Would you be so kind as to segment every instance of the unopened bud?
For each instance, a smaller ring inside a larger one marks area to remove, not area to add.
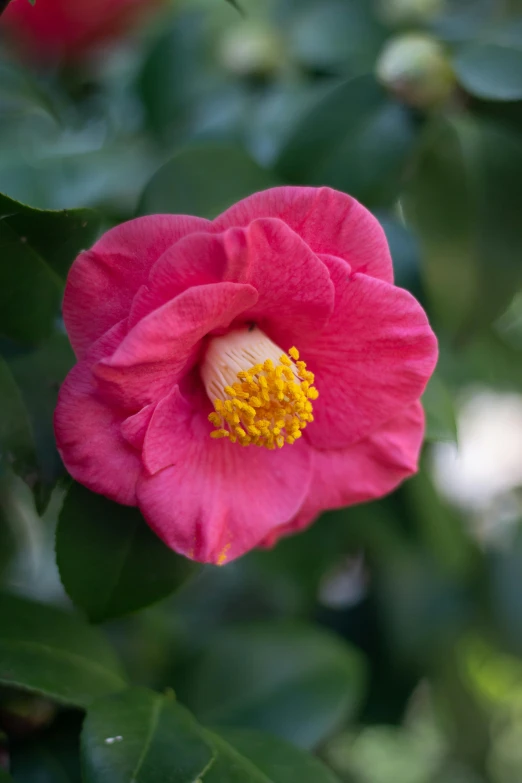
[[[440,42],[430,36],[418,33],[412,33],[393,38],[388,42],[377,61],[376,71],[377,77],[382,84],[407,104],[421,108],[430,108],[442,103],[452,95],[456,82],[455,76],[445,49]]]
[[[275,74],[280,68],[284,58],[284,47],[276,31],[259,23],[247,21],[239,24],[226,32],[221,40],[218,54],[222,65],[229,71],[235,75],[245,77],[269,77]]]

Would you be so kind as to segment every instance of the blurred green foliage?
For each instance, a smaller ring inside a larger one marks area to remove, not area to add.
[[[522,396],[522,4],[516,0],[182,0],[166,7],[144,28],[102,55],[71,67],[23,63],[5,36],[0,45],[0,191],[0,423],[0,733],[0,779],[24,783],[157,783],[324,783],[519,783],[522,777],[522,494],[515,479],[485,503],[463,501],[446,490],[434,467],[458,443],[467,449],[462,404],[478,389]],[[426,392],[427,441],[419,475],[383,501],[327,514],[310,529],[268,551],[256,551],[223,569],[190,567],[155,538],[135,511],[114,505],[69,482],[55,448],[51,419],[59,384],[74,361],[59,315],[64,280],[72,258],[102,230],[140,213],[185,212],[212,218],[236,200],[273,184],[325,184],[350,192],[376,214],[388,235],[398,282],[421,300],[440,338],[441,362]],[[429,38],[442,55],[447,94],[432,100],[440,62],[396,46],[391,78],[381,54],[411,32]],[[476,441],[474,458],[492,466],[514,446]]]

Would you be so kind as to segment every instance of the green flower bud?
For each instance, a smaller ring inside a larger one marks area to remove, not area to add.
[[[243,77],[268,77],[273,75],[279,70],[284,59],[284,49],[283,44],[276,32],[268,27],[256,22],[245,21],[228,30],[221,39],[218,53],[219,59],[224,68],[235,75]]]
[[[456,84],[455,76],[445,49],[436,39],[422,33],[411,33],[392,38],[386,45],[378,59],[376,67],[376,75],[381,83],[407,104],[421,108],[430,108],[442,103],[452,95]]]

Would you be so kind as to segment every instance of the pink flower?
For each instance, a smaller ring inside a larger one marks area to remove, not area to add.
[[[281,187],[258,193],[236,204],[212,222],[190,216],[158,215],[136,219],[111,230],[72,264],[65,293],[64,318],[78,361],[61,389],[54,422],[59,449],[70,474],[85,486],[118,502],[139,507],[151,528],[174,550],[196,560],[221,564],[308,525],[324,510],[358,503],[387,494],[416,470],[424,429],[424,415],[419,399],[436,364],[437,342],[422,308],[408,292],[394,286],[391,260],[383,231],[374,217],[353,198],[330,189]]]
[[[63,58],[70,60],[79,59],[92,49],[108,40],[119,36],[128,28],[135,26],[144,14],[150,13],[150,9],[158,6],[160,0],[37,0],[33,7],[28,0],[11,0],[1,19],[0,28],[8,31],[11,37],[22,45],[29,55],[47,59]]]

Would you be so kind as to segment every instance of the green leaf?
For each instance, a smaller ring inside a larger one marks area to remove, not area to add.
[[[3,583],[17,585],[33,582],[38,574],[38,564],[42,562],[44,539],[44,524],[36,512],[33,495],[23,480],[8,469],[4,470],[0,465],[0,577],[4,577]]]
[[[321,99],[301,118],[282,151],[275,170],[283,179],[296,184],[327,185],[349,193],[372,208],[390,207],[397,198],[402,176],[416,137],[413,121],[406,108],[390,100],[372,76],[361,76],[339,85]]]
[[[49,606],[5,594],[0,597],[0,682],[44,694],[62,703],[84,708],[95,699],[125,687],[125,680],[115,656],[100,633],[83,622],[76,616]]]
[[[430,380],[422,399],[426,415],[426,439],[432,441],[447,441],[456,442],[458,437],[456,415],[451,394],[436,372]]]
[[[483,99],[502,101],[516,101],[522,99],[522,49],[500,43],[474,42],[464,47],[456,56],[453,63],[454,68],[461,85],[471,94]]]
[[[238,0],[225,0],[243,16],[245,15],[244,12],[239,3]]]
[[[139,210],[140,214],[153,214],[163,212],[195,215],[208,218],[213,218],[237,201],[259,190],[265,189],[276,184],[269,173],[252,160],[241,148],[215,145],[187,148],[179,152],[154,175],[144,191]]]
[[[34,73],[11,61],[0,61],[0,110],[7,129],[9,120],[19,123],[20,119],[31,117],[34,122],[35,115],[52,122],[52,128],[58,120],[54,103],[49,87],[44,88]],[[3,144],[8,140],[9,134],[5,134]]]
[[[213,749],[203,738],[201,731],[193,717],[169,695],[163,696],[144,689],[135,688],[97,702],[89,709],[82,733],[82,758],[85,783],[175,783],[193,783],[203,777],[213,759]]]
[[[15,340],[33,342],[50,335],[55,318],[59,312],[64,280],[70,265],[80,250],[90,245],[97,234],[99,223],[98,215],[91,210],[49,211],[34,209],[0,194],[0,251],[2,258],[0,269],[0,334]]]
[[[518,218],[522,207],[522,144],[517,136],[494,124],[467,118],[434,121],[421,145],[404,200],[405,214],[419,234],[424,260],[427,291],[435,312],[448,331],[465,335],[480,326],[487,325],[505,309],[522,279],[519,249],[522,243],[522,221]]]
[[[0,251],[3,261],[0,270],[0,334],[16,340],[34,342],[50,334],[55,319],[58,315],[62,292],[62,283],[55,273],[27,242],[26,236],[19,236],[4,220],[0,218]]]
[[[100,215],[93,209],[47,210],[36,209],[20,203],[0,193],[0,219],[20,238],[39,255],[58,277],[64,281],[73,260],[81,250],[90,246],[96,237],[100,226]]]
[[[314,747],[341,723],[354,715],[359,705],[363,690],[364,671],[360,657],[350,646],[325,632],[306,626],[258,624],[241,627],[226,632],[216,638],[189,673],[189,689],[187,693],[189,704],[199,719],[212,725],[238,726],[270,731],[302,747]]]
[[[34,441],[27,413],[18,387],[8,365],[0,355],[0,399],[2,403],[2,415],[0,419],[0,463],[11,465],[16,472],[28,474],[35,470],[36,460]]]
[[[55,483],[65,472],[56,447],[53,426],[53,418],[59,387],[75,360],[73,353],[66,335],[58,333],[42,343],[36,350],[21,352],[6,342],[0,346],[6,358],[0,357],[0,398],[4,406],[4,415],[0,424],[0,462],[11,467],[33,490],[37,507],[41,512],[45,507],[51,490]]]
[[[342,0],[321,0],[320,3],[301,3],[296,5],[295,12],[290,19],[288,35],[288,45],[293,58],[313,69],[338,71],[347,74],[365,73],[372,70],[377,56],[386,38],[386,32],[377,21],[373,8],[367,2],[353,2],[347,3]]]
[[[216,760],[204,778],[204,783],[260,783],[324,783],[338,783],[336,776],[316,758],[282,740],[254,731],[232,729],[205,733],[217,751]]]
[[[86,612],[91,621],[97,622],[122,615],[149,605],[168,595],[183,584],[199,567],[169,549],[146,524],[138,510],[117,504],[75,483],[70,487],[60,515],[56,538],[56,555],[62,583],[74,603]]]
[[[75,357],[66,334],[56,333],[43,343],[34,351],[16,356],[8,360],[9,367],[16,382],[21,395],[33,435],[38,472],[38,480],[46,486],[52,486],[64,472],[62,463],[57,451],[54,437],[53,416],[57,401],[59,389],[67,374],[75,362]]]

